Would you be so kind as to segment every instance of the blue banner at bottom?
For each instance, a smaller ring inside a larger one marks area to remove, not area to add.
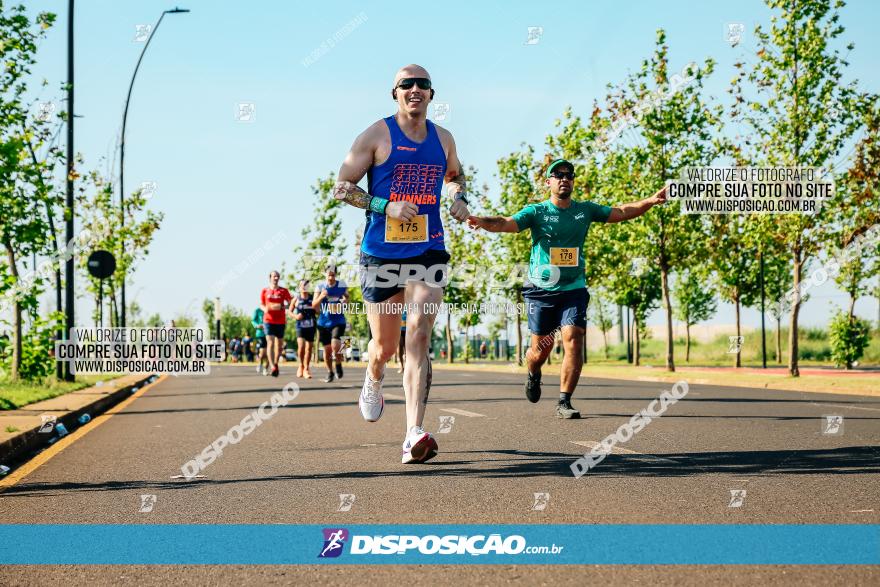
[[[851,565],[880,564],[880,525],[350,525],[338,526],[306,525],[0,525],[0,564],[496,564],[734,564]]]

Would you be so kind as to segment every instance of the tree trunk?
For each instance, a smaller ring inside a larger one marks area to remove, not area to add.
[[[447,308],[446,328],[447,350],[447,362],[451,364],[454,362],[454,353],[453,340],[451,330],[451,313]]]
[[[607,331],[603,331],[604,354],[606,359],[610,358],[609,357],[609,353],[607,335]]]
[[[465,364],[469,364],[470,356],[471,355],[470,336],[469,332],[470,330],[470,326],[466,325],[464,332],[465,342],[463,351]]]
[[[855,317],[854,314],[854,308],[856,301],[856,295],[854,291],[849,291],[850,297],[848,312],[848,322],[851,327],[854,322]],[[845,370],[850,370],[852,367],[852,362],[847,359],[845,366]]]
[[[741,343],[740,345],[741,337],[741,307],[739,294],[734,297],[736,327],[737,345],[734,361],[734,368],[741,368]]]
[[[110,284],[110,297],[111,315],[113,319],[112,327],[120,327],[120,319],[119,310],[116,299],[116,292],[115,287],[111,279],[107,282]]]
[[[22,310],[18,295],[13,296],[13,334],[12,359],[10,376],[11,380],[16,381],[20,378],[20,373],[22,358],[22,322],[21,318]],[[9,243],[4,243],[7,253],[7,258],[11,273],[13,277],[13,283],[16,287],[20,285],[20,277],[18,271],[14,252]]]
[[[686,363],[689,363],[690,345],[690,323],[686,322]]]
[[[666,317],[667,334],[666,347],[666,367],[669,372],[675,372],[673,342],[672,309],[670,299],[670,293],[668,283],[668,270],[664,263],[661,263],[661,278],[662,292]]]
[[[800,288],[802,264],[800,257],[800,252],[796,247],[793,252],[793,288],[795,292],[795,298],[791,308],[789,340],[789,359],[788,366],[789,372],[792,377],[799,377],[799,371],[798,360],[799,356],[798,341],[798,320],[801,301]]]
[[[781,313],[776,319],[776,360],[777,364],[781,365],[782,363],[781,334]]]
[[[634,313],[633,325],[634,357],[634,366],[640,366],[640,344],[639,323],[638,319],[637,314]]]

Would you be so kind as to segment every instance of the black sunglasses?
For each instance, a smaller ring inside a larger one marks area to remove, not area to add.
[[[402,78],[398,83],[396,87],[402,89],[407,90],[411,88],[416,84],[420,90],[428,90],[432,88],[431,80],[426,78]]]
[[[551,176],[559,180],[566,179],[573,180],[575,176],[574,172],[569,172],[555,171],[551,173]]]

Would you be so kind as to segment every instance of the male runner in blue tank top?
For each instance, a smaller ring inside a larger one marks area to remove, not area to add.
[[[357,137],[340,170],[333,196],[366,211],[366,225],[361,248],[361,285],[372,336],[369,346],[369,363],[359,402],[362,416],[372,423],[382,416],[384,401],[381,390],[386,364],[397,351],[403,305],[407,307],[406,363],[403,380],[406,402],[406,434],[402,450],[402,463],[422,463],[435,456],[438,449],[436,440],[422,428],[432,377],[428,348],[437,308],[442,301],[449,257],[445,250],[440,212],[442,184],[446,183],[452,217],[461,223],[469,216],[465,177],[451,133],[427,120],[427,108],[434,94],[429,73],[419,65],[407,65],[396,74],[391,94],[398,106],[397,113],[375,123]],[[366,192],[355,184],[368,175],[368,188]]]

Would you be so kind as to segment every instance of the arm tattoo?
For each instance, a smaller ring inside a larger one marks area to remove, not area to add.
[[[457,185],[460,189],[456,190],[466,194],[467,190],[467,178],[463,170],[463,167],[460,167],[458,173],[452,178],[447,180],[447,194],[455,195],[454,192],[450,189],[453,185]]]
[[[370,202],[371,196],[358,186],[348,181],[340,181],[335,184],[333,191],[333,195],[335,199],[343,201],[352,206],[363,209],[367,209]]]

